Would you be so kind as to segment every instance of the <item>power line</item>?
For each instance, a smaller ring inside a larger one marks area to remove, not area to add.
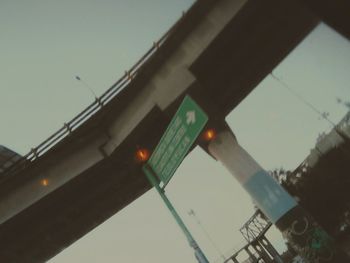
[[[349,135],[345,133],[340,129],[338,127],[334,122],[329,119],[327,114],[322,112],[313,105],[294,90],[285,82],[280,78],[276,76],[271,71],[270,76],[278,82],[285,88],[293,95],[301,101],[307,106],[311,109],[322,118],[328,122],[332,127],[337,134],[346,142],[350,141]],[[343,153],[349,157],[350,157],[350,154],[348,150],[341,148],[340,148]]]
[[[285,82],[280,78],[276,76],[275,76],[273,72],[272,73],[271,71],[270,76],[278,82],[285,88],[293,95],[301,101],[313,111],[332,125],[333,128],[337,127],[336,126],[336,124],[328,118],[327,114],[324,112],[322,112],[313,105],[298,93],[294,90]]]

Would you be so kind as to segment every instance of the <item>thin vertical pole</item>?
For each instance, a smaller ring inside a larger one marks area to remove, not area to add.
[[[192,208],[188,213],[191,216],[193,216],[196,222],[200,227],[203,231],[207,238],[215,249],[216,249],[219,254],[224,261],[227,259],[225,257],[219,248],[211,237],[202,224],[198,218],[196,214]]]
[[[152,170],[146,163],[143,167],[143,170],[147,178],[151,184],[153,186],[154,186],[163,200],[165,204],[173,216],[188,240],[189,244],[194,250],[196,259],[197,259],[199,263],[209,263],[209,262],[189,231],[180,217],[173,206],[170,201],[165,194],[163,189],[160,188]]]

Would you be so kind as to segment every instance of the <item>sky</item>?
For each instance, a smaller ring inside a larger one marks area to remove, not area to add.
[[[98,96],[124,74],[151,46],[192,4],[194,0],[103,0],[99,1],[67,0],[56,1],[40,0],[1,0],[0,5],[0,124],[0,143],[20,153],[25,154],[61,127],[94,100],[93,96],[84,83],[75,80],[77,74]],[[269,75],[259,85],[226,119],[242,146],[267,170],[282,167],[293,170],[303,161],[313,147],[319,134],[332,127],[306,104],[305,100],[322,112],[328,112],[332,122],[338,122],[348,109],[335,99],[350,100],[350,46],[349,42],[322,23],[274,70],[274,75],[283,80],[289,89]],[[197,147],[182,163],[165,191],[206,255],[211,262],[222,262],[220,253],[228,256],[242,245],[243,239],[238,230],[253,213],[254,209],[250,198],[232,176],[217,162]],[[154,190],[148,192],[49,261],[50,263],[101,262],[121,262],[125,263],[146,262],[196,262],[184,236]],[[220,251],[214,248],[195,221],[188,213],[190,209],[194,210],[202,224]],[[277,230],[271,230],[268,235],[279,250],[283,250],[283,243]],[[292,94],[290,90],[296,92],[303,100]]]

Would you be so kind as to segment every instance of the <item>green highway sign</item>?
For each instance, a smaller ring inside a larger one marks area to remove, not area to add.
[[[184,158],[189,149],[196,139],[208,120],[208,117],[204,111],[188,96],[186,96],[180,106],[152,155],[147,163],[157,175],[164,185],[165,186],[169,181]]]

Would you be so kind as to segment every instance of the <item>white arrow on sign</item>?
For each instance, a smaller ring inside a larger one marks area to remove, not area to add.
[[[195,111],[188,111],[186,114],[187,120],[186,118],[186,123],[189,124],[194,124],[196,120]]]

